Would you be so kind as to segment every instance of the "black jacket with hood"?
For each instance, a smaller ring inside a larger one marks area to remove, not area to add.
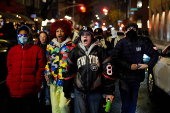
[[[67,73],[65,78],[64,79],[63,91],[64,91],[66,99],[67,98],[68,98],[73,87],[73,86],[78,90],[84,93],[97,92],[105,93],[106,94],[113,95],[114,89],[114,79],[112,71],[109,71],[112,69],[111,62],[111,58],[107,52],[102,48],[98,47],[97,41],[91,45],[87,51],[86,49],[80,41],[77,46],[71,51],[68,58]]]
[[[134,64],[143,64],[143,54],[145,54],[149,56],[150,58],[149,62],[147,64],[149,69],[152,69],[157,62],[158,58],[158,52],[155,50],[154,50],[152,46],[140,37],[136,37],[138,38],[134,41],[135,40],[131,40],[127,37],[118,41],[118,42],[113,50],[109,52],[112,57],[113,63],[115,68],[117,69],[118,73],[117,77],[127,82],[141,82],[144,80],[145,76],[145,70],[143,69],[131,70],[131,65]]]

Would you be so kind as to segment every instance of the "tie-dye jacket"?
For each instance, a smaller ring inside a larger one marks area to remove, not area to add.
[[[53,85],[62,86],[63,86],[63,79],[66,73],[67,60],[69,52],[75,47],[75,44],[70,40],[72,39],[68,38],[63,42],[61,43],[57,42],[57,40],[58,39],[54,38],[51,43],[47,45],[46,54],[47,58],[48,62],[47,60],[47,65],[45,67],[45,73],[50,72],[51,72],[53,76],[53,81],[52,79]]]

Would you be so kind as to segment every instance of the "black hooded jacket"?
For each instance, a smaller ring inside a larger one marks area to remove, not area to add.
[[[73,84],[76,89],[84,93],[97,92],[113,95],[114,89],[114,81],[113,72],[109,70],[113,69],[112,68],[111,63],[111,58],[107,52],[102,48],[98,47],[98,45],[97,43],[93,43],[89,48],[87,52],[86,49],[82,44],[81,41],[69,54],[68,60],[67,69],[68,70],[65,78],[64,79],[63,91],[64,91],[66,97],[68,98],[70,95],[71,89],[73,88]],[[104,92],[103,90],[104,88]]]
[[[150,58],[149,62],[147,64],[149,69],[152,69],[157,62],[158,60],[158,52],[155,50],[154,50],[152,46],[140,37],[137,37],[135,41],[133,40],[131,40],[127,37],[120,40],[119,41],[116,45],[114,49],[111,51],[110,52],[112,57],[113,63],[118,72],[118,78],[122,79],[127,82],[141,82],[144,80],[145,74],[145,70],[131,70],[131,65],[134,64],[143,64],[143,54],[145,54],[149,56]]]

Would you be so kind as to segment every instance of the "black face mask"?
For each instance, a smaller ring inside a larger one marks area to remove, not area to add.
[[[96,39],[100,39],[99,40],[103,38],[102,36],[97,36]]]
[[[137,35],[136,31],[135,31],[132,29],[126,33],[127,37],[132,40],[136,40],[137,39]]]

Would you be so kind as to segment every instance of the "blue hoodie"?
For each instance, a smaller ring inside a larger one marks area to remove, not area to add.
[[[24,30],[28,32],[28,39],[25,45],[33,42],[33,36],[31,31],[29,27],[25,25],[22,25],[17,31],[17,39],[20,45],[24,45],[19,41],[18,33],[19,35],[20,30]]]

